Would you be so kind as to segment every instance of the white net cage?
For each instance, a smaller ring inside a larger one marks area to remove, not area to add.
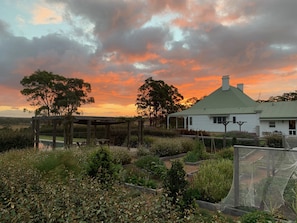
[[[289,180],[296,177],[297,165],[297,151],[294,149],[275,148],[265,147],[234,146],[234,165],[233,184],[226,198],[221,201],[220,205],[222,209],[229,207],[250,207],[271,212],[285,205],[284,192]]]

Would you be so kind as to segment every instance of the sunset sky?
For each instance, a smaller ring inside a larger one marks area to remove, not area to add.
[[[195,97],[200,98],[209,94],[221,86],[221,76],[230,75],[230,84],[235,86],[239,83],[244,83],[244,92],[254,99],[263,99],[297,90],[297,0],[259,0],[255,1],[243,0],[12,0],[0,0],[0,116],[33,116],[23,112],[24,108],[34,110],[20,93],[21,88],[20,80],[39,69],[48,71],[68,77],[82,78],[92,86],[92,95],[95,99],[95,104],[87,105],[80,108],[84,115],[109,116],[133,116],[137,114],[135,105],[137,90],[148,77],[174,85],[185,98]]]

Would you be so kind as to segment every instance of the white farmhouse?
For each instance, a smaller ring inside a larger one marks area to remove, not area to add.
[[[252,99],[243,92],[243,84],[239,84],[235,87],[229,85],[229,76],[222,76],[222,86],[206,97],[188,109],[180,112],[169,114],[167,118],[167,126],[171,126],[174,123],[175,128],[181,128],[189,130],[202,130],[211,132],[242,131],[253,133],[260,137],[264,136],[268,134],[277,132],[286,135],[296,135],[297,105],[297,101],[273,102],[258,103]],[[178,127],[178,119],[183,118],[183,125]]]

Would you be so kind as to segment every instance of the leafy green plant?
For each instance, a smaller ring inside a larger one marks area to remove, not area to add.
[[[153,179],[142,169],[134,165],[129,165],[124,168],[124,182],[129,183],[136,185],[150,188],[154,189],[158,188],[158,184],[156,180]]]
[[[116,149],[118,148],[114,148],[111,150],[112,160],[114,163],[123,165],[130,164],[132,160],[132,156],[131,155],[127,149],[120,148]]]
[[[192,143],[193,146],[193,139],[180,137],[178,138],[157,138],[152,145],[150,149],[150,150],[152,153],[153,154],[162,157],[166,156],[170,156],[179,154],[187,152],[194,147],[188,146]]]
[[[184,157],[184,161],[187,162],[195,162],[206,159],[209,157],[206,151],[206,149],[205,147],[200,141],[196,140],[195,142],[194,149],[191,151],[187,152],[186,156]]]
[[[138,147],[137,153],[137,157],[146,156],[151,154],[150,150],[149,149],[144,147],[140,147],[139,149]]]
[[[113,163],[112,161],[112,157],[110,152],[107,148],[103,147],[102,147],[91,154],[88,160],[86,168],[87,172],[88,175],[99,180],[99,182],[103,184],[103,185],[107,185],[111,183],[113,181],[116,174],[116,167]]]
[[[159,157],[151,155],[149,155],[141,157],[134,162],[134,163],[136,166],[145,170],[154,176],[162,178],[166,172],[167,170],[167,169],[164,163]]]
[[[262,211],[255,211],[246,214],[242,216],[240,220],[241,220],[242,223],[263,223],[272,222],[270,223],[276,222],[276,221],[272,215],[266,212]]]
[[[283,144],[282,143],[282,135],[276,134],[271,134],[273,135],[269,135],[265,137],[267,145],[270,147],[272,147],[281,148]]]
[[[232,160],[234,159],[234,148],[232,147],[227,147],[229,148],[224,148],[220,150],[215,154],[217,158],[220,158]]]
[[[71,151],[51,151],[49,152],[45,152],[43,158],[34,163],[34,167],[38,170],[44,175],[55,177],[60,177],[64,179],[68,176],[71,171],[74,174],[78,174],[81,172],[81,168],[79,168],[78,161]]]
[[[169,197],[171,197],[174,204],[178,201],[178,198],[182,196],[186,190],[188,183],[185,178],[186,174],[185,170],[183,169],[183,165],[181,161],[177,160],[174,160],[171,167],[168,171],[164,179],[164,188],[167,192]]]
[[[290,179],[287,184],[283,194],[285,201],[289,206],[295,214],[296,216],[297,214],[297,180],[294,178],[290,178]]]
[[[197,189],[200,193],[202,200],[213,202],[218,202],[226,196],[231,188],[233,176],[233,164],[231,160],[220,159],[218,160],[207,160],[203,162],[199,168],[198,172],[194,174],[192,183],[191,187]]]

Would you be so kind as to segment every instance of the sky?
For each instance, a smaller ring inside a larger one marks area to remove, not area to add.
[[[222,76],[229,75],[231,86],[244,83],[244,92],[252,98],[265,100],[272,96],[281,95],[286,92],[294,92],[297,88],[297,0],[289,0],[152,0],[0,0],[0,116],[20,117],[34,115],[28,112],[23,112],[24,108],[30,111],[35,110],[20,92],[22,88],[20,80],[40,69],[68,77],[81,78],[92,85],[92,92],[88,95],[95,98],[95,103],[81,106],[80,110],[83,115],[108,116],[137,116],[135,104],[138,89],[149,76],[156,80],[162,80],[169,85],[173,85],[186,99],[193,97],[201,98],[208,95],[221,86]]]

